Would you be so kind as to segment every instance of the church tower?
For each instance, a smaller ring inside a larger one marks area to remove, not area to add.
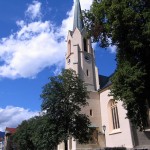
[[[102,141],[98,135],[99,131],[100,133],[102,128],[101,124],[100,103],[100,96],[98,91],[99,87],[99,81],[98,70],[95,64],[95,60],[94,51],[93,51],[91,42],[90,38],[87,38],[87,33],[84,27],[83,21],[82,18],[81,8],[79,0],[76,0],[75,3],[74,17],[73,26],[73,30],[68,32],[67,41],[67,51],[65,59],[66,65],[65,69],[71,69],[75,70],[78,75],[80,79],[82,79],[87,87],[87,89],[89,92],[89,99],[87,99],[87,101],[89,105],[83,108],[81,108],[81,113],[88,115],[91,122],[91,128],[93,128],[94,129],[93,142],[84,145],[78,144],[78,142],[72,138],[70,139],[69,139],[71,147],[70,149],[75,150],[84,148],[85,149],[99,148],[102,144],[101,141]],[[63,145],[59,145],[59,146],[58,150],[64,150]]]
[[[87,38],[86,33],[86,31],[84,27],[83,21],[81,17],[81,9],[79,0],[76,0],[75,5],[74,15],[73,30],[68,32],[67,43],[66,63],[66,69],[68,69],[70,68],[76,71],[76,72],[79,76],[85,83],[87,87],[88,91],[95,91],[99,89],[98,71],[96,66],[95,65],[95,59],[93,50],[91,45],[91,41],[90,38]]]

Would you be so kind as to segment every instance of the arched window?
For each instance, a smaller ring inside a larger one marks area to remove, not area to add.
[[[71,53],[71,41],[69,39],[68,44],[68,55],[72,54]]]
[[[110,119],[110,127],[111,125],[110,129],[112,130],[120,128],[119,118],[118,113],[117,102],[114,100],[110,100],[109,104],[108,107],[109,105]]]
[[[118,113],[117,102],[113,100],[111,103],[111,110],[113,125],[113,129],[117,129],[120,128],[119,119]]]

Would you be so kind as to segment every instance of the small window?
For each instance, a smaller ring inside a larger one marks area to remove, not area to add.
[[[90,111],[90,116],[93,116],[93,112],[91,108]]]
[[[89,76],[89,71],[87,69],[86,72],[87,76]]]
[[[83,41],[84,45],[84,51],[87,52],[88,51],[87,48],[87,41],[84,37]]]
[[[70,63],[70,59],[68,59],[68,65]]]
[[[68,55],[72,54],[71,53],[71,41],[69,39],[68,44]]]
[[[112,99],[111,106],[111,111],[112,119],[113,129],[117,129],[120,128],[119,118],[118,113],[117,102],[113,100]]]

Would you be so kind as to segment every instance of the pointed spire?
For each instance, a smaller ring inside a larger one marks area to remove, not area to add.
[[[74,32],[75,28],[78,28],[81,32],[84,27],[83,21],[81,17],[82,13],[81,12],[81,8],[79,0],[76,0],[75,4],[74,17],[73,30]]]

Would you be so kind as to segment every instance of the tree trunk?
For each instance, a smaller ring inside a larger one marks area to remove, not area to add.
[[[64,142],[65,148],[65,150],[68,150],[68,142],[67,138]]]

